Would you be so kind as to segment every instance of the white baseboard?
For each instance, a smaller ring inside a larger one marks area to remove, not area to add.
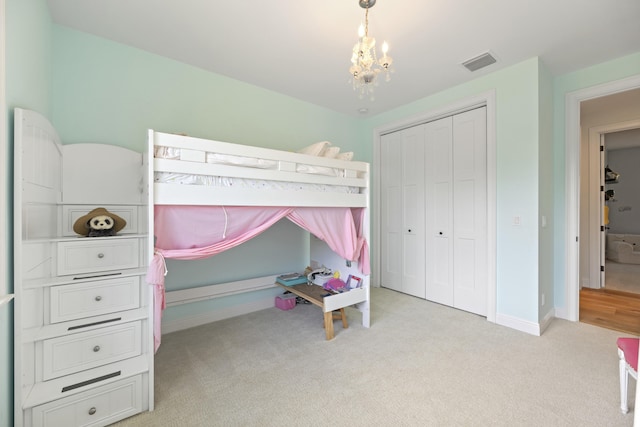
[[[166,334],[225,319],[235,317],[241,315],[274,307],[274,297],[270,296],[266,298],[248,303],[226,308],[173,320],[162,321],[162,335]]]
[[[540,336],[541,332],[540,324],[533,322],[528,321],[515,317],[502,314],[496,314],[496,323],[500,325],[508,327],[533,335]]]
[[[544,333],[544,332],[548,327],[551,323],[555,317],[555,309],[551,309],[544,317],[540,325],[540,334]]]

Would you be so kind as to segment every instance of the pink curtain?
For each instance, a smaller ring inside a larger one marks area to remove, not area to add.
[[[364,209],[338,208],[306,208],[223,206],[182,206],[156,205],[154,213],[155,219],[155,252],[147,273],[146,281],[154,286],[154,313],[155,319],[154,339],[156,352],[160,344],[162,311],[166,306],[165,299],[164,278],[167,273],[165,262],[165,258],[191,260],[209,257],[238,245],[260,234],[279,220],[285,217],[327,243],[332,250],[347,260],[359,261],[360,271],[367,276],[370,270],[368,245],[363,236]]]

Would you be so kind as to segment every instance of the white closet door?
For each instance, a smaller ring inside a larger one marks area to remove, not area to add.
[[[402,266],[403,262],[402,251],[402,231],[403,227],[402,220],[403,216],[402,209],[402,142],[401,131],[381,136],[381,167],[380,171],[381,193],[381,259],[381,285],[397,291],[402,291]]]
[[[425,171],[427,200],[426,205],[426,291],[426,299],[449,306],[454,306],[453,277],[453,236],[451,215],[453,211],[453,203],[452,190],[453,186],[452,153],[453,121],[452,116],[425,124],[425,144],[426,150]]]
[[[403,257],[404,261],[402,283],[402,292],[425,299],[425,186],[424,177],[425,170],[424,165],[425,157],[424,134],[424,124],[407,129],[402,132],[402,140],[403,164],[402,168],[403,180],[403,211],[404,215],[403,222]]]
[[[453,116],[453,215],[454,287],[454,307],[481,315],[486,315],[487,289],[487,257],[486,248],[487,234],[486,223],[487,219],[486,162],[486,108],[483,107]]]
[[[425,165],[426,197],[426,299],[481,315],[486,315],[486,259],[486,113],[485,107],[427,123],[425,131],[426,161]]]
[[[381,137],[382,166],[381,171],[381,185],[383,190],[381,219],[383,225],[382,248],[382,285],[398,291],[423,298],[425,297],[425,231],[424,150],[424,124]]]

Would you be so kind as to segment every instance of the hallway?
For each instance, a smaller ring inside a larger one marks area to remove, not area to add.
[[[640,336],[640,264],[625,264],[607,260],[605,267],[605,287],[601,289],[582,288],[580,292],[580,300],[579,304],[580,310],[579,321]]]

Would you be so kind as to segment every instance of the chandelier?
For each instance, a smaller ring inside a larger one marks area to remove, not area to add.
[[[354,46],[351,59],[352,65],[349,70],[354,91],[358,91],[361,99],[368,96],[372,102],[374,99],[374,87],[378,85],[378,74],[383,72],[385,76],[385,81],[390,81],[390,77],[392,58],[387,55],[388,49],[388,45],[385,41],[382,45],[382,58],[378,59],[375,47],[375,38],[368,36],[368,17],[369,9],[375,5],[376,0],[359,0],[359,5],[365,9],[365,23],[360,25],[358,34],[360,39]]]

